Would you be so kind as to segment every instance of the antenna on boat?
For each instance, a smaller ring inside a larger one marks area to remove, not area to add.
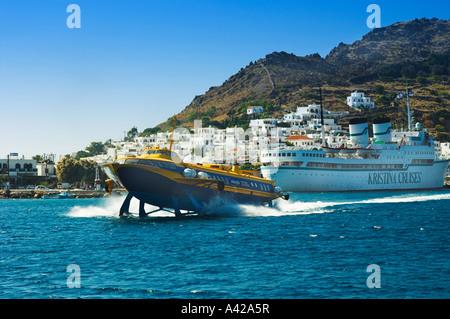
[[[408,122],[408,132],[412,131],[411,130],[411,115],[409,101],[409,99],[408,84],[406,80],[406,89],[407,105]]]
[[[171,132],[170,142],[169,151],[172,151],[173,140],[173,136],[176,122],[176,115],[174,115],[173,118],[173,126]]]
[[[323,107],[322,94],[322,90],[320,86],[319,90],[320,106],[321,123],[322,131],[322,145],[328,146],[327,145],[327,143],[325,137],[324,118],[323,117]]]

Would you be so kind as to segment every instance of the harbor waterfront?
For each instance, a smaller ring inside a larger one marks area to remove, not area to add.
[[[167,212],[159,212],[144,218],[138,217],[138,201],[131,201],[130,210],[133,214],[120,217],[118,211],[125,196],[76,199],[0,199],[0,299],[46,298],[154,298],[158,299],[177,298],[200,299],[221,298],[364,298],[431,298],[446,299],[450,297],[449,229],[450,215],[450,190],[442,189],[431,191],[392,191],[355,193],[292,193],[288,201],[276,199],[273,208],[229,203],[213,203],[204,216],[189,216],[177,218]],[[379,269],[379,287],[372,285],[373,266]],[[75,272],[79,274],[78,281],[73,280]]]
[[[66,190],[57,189],[39,190],[38,191],[32,190],[13,189],[11,190],[0,190],[0,199],[38,199],[57,194],[67,193],[71,195],[75,198],[99,198],[104,197],[109,195],[103,190],[72,190],[74,189]],[[117,189],[116,192],[125,191]]]

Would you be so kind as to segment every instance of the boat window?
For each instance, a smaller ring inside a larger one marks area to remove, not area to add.
[[[126,159],[125,162],[125,164],[137,164],[138,162],[138,160],[136,159]]]
[[[139,160],[138,164],[142,165],[151,166],[155,166],[151,163],[153,162],[149,160],[141,160],[143,159]]]
[[[293,155],[295,158],[296,154],[297,153],[292,153],[292,157]]]

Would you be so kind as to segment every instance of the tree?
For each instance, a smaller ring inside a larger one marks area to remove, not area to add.
[[[381,95],[385,93],[384,90],[384,86],[380,85],[375,85],[374,88],[375,92]]]
[[[139,134],[138,130],[136,126],[133,126],[127,133],[126,137],[123,139],[126,141],[131,141],[139,135]]]
[[[407,64],[402,67],[401,72],[402,77],[407,78],[415,78],[417,74],[416,70],[415,69],[414,65],[410,64]]]
[[[0,175],[0,186],[6,185],[7,180],[6,176],[2,175]]]
[[[98,155],[103,153],[105,149],[105,145],[101,142],[91,142],[91,143],[87,148],[86,146],[86,151],[90,153],[92,157],[93,156]]]
[[[62,182],[74,183],[81,181],[84,175],[84,169],[79,160],[71,158],[63,158],[57,165],[57,170],[58,180]]]
[[[435,139],[438,141],[443,142],[450,142],[450,134],[446,132],[438,132],[436,135]]]
[[[447,73],[447,68],[445,66],[439,65],[435,65],[431,68],[433,76],[434,75],[446,75]]]
[[[36,155],[32,157],[32,159],[37,161],[39,163],[43,161],[43,159],[42,155]]]
[[[58,180],[62,182],[67,182],[71,184],[84,181],[89,182],[93,182],[95,178],[96,169],[97,163],[94,161],[81,160],[77,160],[73,158],[63,158],[57,165],[57,170]]]
[[[384,95],[380,95],[375,101],[376,104],[380,104],[384,106],[389,106],[390,104],[390,99]]]
[[[76,153],[75,158],[76,160],[80,160],[81,158],[88,157],[92,156],[92,154],[86,151],[82,150]]]
[[[84,160],[80,161],[80,163],[82,166],[84,170],[84,175],[83,177],[85,182],[91,183],[94,182],[96,173],[97,164],[95,161],[91,161]]]
[[[213,117],[215,115],[216,111],[216,107],[214,106],[209,106],[206,111],[205,114],[210,117]]]
[[[168,127],[172,128],[173,124],[173,117],[171,117],[167,119],[166,123]],[[177,126],[181,124],[180,120],[177,117],[175,120],[175,126]]]
[[[147,136],[158,133],[158,132],[162,130],[161,129],[160,127],[155,127],[151,128],[148,128],[143,131],[140,135],[141,136]]]
[[[188,121],[191,122],[197,119],[200,119],[201,118],[203,114],[199,111],[198,110],[194,110],[190,112],[188,116]]]

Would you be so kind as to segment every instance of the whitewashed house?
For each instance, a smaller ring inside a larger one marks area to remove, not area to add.
[[[247,108],[247,114],[251,115],[252,114],[259,114],[263,113],[263,107],[261,106],[250,106],[248,107]]]
[[[311,138],[306,136],[300,135],[293,135],[286,137],[284,140],[292,144],[296,147],[305,148],[305,147],[309,147],[314,145],[314,139]]]
[[[8,162],[8,159],[0,159],[0,175],[8,175],[8,165],[9,163],[9,176],[14,177],[22,176],[26,175],[31,176],[37,176],[37,164],[36,160],[28,159],[10,158]]]
[[[362,108],[360,107],[369,108],[374,108],[374,102],[372,102],[370,97],[365,97],[363,92],[361,92],[355,91],[354,93],[353,91],[349,97],[347,97],[347,105],[353,108]]]
[[[267,118],[265,119],[259,119],[251,120],[249,125],[251,129],[265,130],[269,130],[275,127],[277,123],[277,120],[272,118]]]

